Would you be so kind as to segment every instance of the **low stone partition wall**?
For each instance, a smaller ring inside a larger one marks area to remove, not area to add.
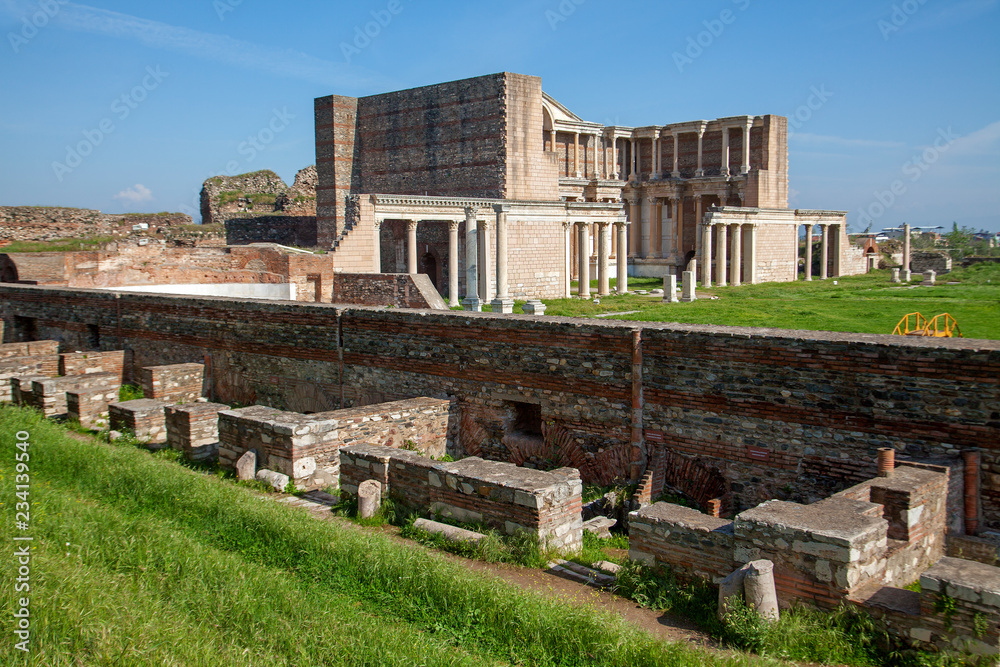
[[[0,401],[13,401],[11,379],[22,376],[43,377],[54,377],[58,375],[58,354],[42,354],[41,355],[8,357],[0,357]]]
[[[989,565],[1000,566],[1000,539],[994,540],[984,539],[980,536],[958,535],[947,535],[947,556],[975,561]]]
[[[54,340],[46,340],[44,341],[21,342],[0,344],[0,359],[4,359],[20,357],[28,357],[42,355],[54,355],[58,354],[59,342]]]
[[[874,478],[819,502],[809,505],[773,500],[738,514],[729,529],[727,522],[662,502],[629,514],[631,558],[658,565],[666,565],[682,573],[717,580],[736,567],[753,560],[766,559],[773,562],[776,590],[783,605],[799,599],[824,607],[834,607],[865,588],[907,584],[944,554],[948,471],[944,467],[903,464],[886,476]]]
[[[223,467],[234,468],[237,460],[247,451],[256,449],[259,466],[289,475],[299,489],[322,488],[337,485],[340,474],[340,447],[360,442],[400,448],[410,441],[417,450],[432,456],[442,456],[446,451],[450,401],[441,399],[417,398],[408,400],[307,415],[258,406],[220,412],[219,425],[220,446],[218,459]]]
[[[111,391],[119,391],[121,383],[120,376],[112,373],[93,373],[89,374],[32,380],[30,393],[26,392],[23,381],[21,387],[21,400],[23,404],[41,411],[45,417],[64,416],[68,411],[67,392],[73,391],[77,392],[95,389]]]
[[[79,422],[84,428],[101,428],[108,425],[109,415],[109,404],[118,400],[120,389],[120,382],[104,387],[71,390],[66,393],[68,418]]]
[[[879,588],[854,601],[875,617],[881,619],[890,632],[915,647],[934,650],[967,653],[980,656],[997,655],[1000,651],[1000,568],[968,560],[944,557],[920,576],[920,592],[888,587]]]
[[[114,373],[123,379],[124,355],[124,350],[102,352],[96,351],[65,353],[59,355],[59,374],[65,376],[92,373]]]
[[[150,445],[160,445],[166,442],[165,408],[170,404],[165,401],[145,398],[109,404],[109,421],[111,430],[120,431],[131,431],[137,439],[146,441]]]
[[[50,375],[44,374],[36,375],[32,374],[22,375],[16,375],[9,378],[9,384],[11,395],[11,401],[15,405],[28,407],[29,403],[25,400],[32,394],[32,383],[36,380],[46,379],[58,375],[54,373]]]
[[[547,547],[569,552],[579,551],[582,545],[582,485],[578,469],[562,468],[548,472],[519,467],[513,464],[471,457],[455,462],[434,462],[415,453],[383,447],[359,445],[340,449],[342,489],[354,493],[362,480],[375,479],[384,485],[390,495],[404,504],[465,523],[483,523],[509,534],[524,532],[537,535],[541,543]]]
[[[142,368],[140,374],[140,385],[146,398],[166,401],[170,403],[193,402],[202,396],[202,392],[204,376],[204,365],[196,363],[187,363],[161,366],[147,367]]]
[[[733,554],[734,544],[733,522],[705,514],[696,510],[677,505],[659,502],[629,515],[629,559],[645,562],[650,565],[669,564],[674,572],[684,578],[697,577],[716,582],[729,575],[736,567]]]
[[[224,410],[229,410],[230,406],[218,403],[197,402],[188,404],[169,405],[164,408],[166,433],[166,441],[169,447],[181,452],[188,460],[197,461],[211,460],[218,458],[219,440],[219,413]]]

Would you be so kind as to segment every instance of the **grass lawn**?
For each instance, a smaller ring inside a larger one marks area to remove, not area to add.
[[[396,544],[387,537],[315,520],[304,512],[264,499],[247,488],[132,447],[77,440],[31,411],[0,406],[0,511],[7,535],[0,543],[0,559],[7,564],[0,588],[0,626],[8,665],[373,665],[760,665],[777,663],[748,655],[717,655],[683,645],[658,642],[615,617],[530,594],[505,583],[471,572],[420,547]],[[30,432],[30,530],[15,530],[16,499],[15,432]],[[30,592],[14,592],[14,535],[31,535]],[[32,647],[27,655],[13,648],[15,599],[30,596]]]
[[[56,252],[71,252],[85,250],[95,250],[107,243],[114,241],[114,237],[106,236],[98,236],[100,237],[82,238],[56,239],[48,241],[16,241],[0,249],[0,253]]]
[[[692,303],[663,303],[660,297],[633,295],[601,297],[599,304],[577,299],[546,300],[546,315],[589,317],[607,313],[639,312],[611,316],[612,319],[764,327],[845,332],[890,334],[903,316],[916,310],[929,318],[946,311],[956,318],[963,336],[967,338],[1000,339],[1000,264],[981,264],[940,277],[935,286],[890,284],[888,271],[878,271],[866,275],[838,278],[835,285],[834,280],[786,283],[772,283],[698,290],[699,299]],[[663,288],[661,279],[629,279],[629,290]],[[956,286],[946,283],[960,281]]]

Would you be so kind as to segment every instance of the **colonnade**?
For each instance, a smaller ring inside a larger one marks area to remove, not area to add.
[[[512,207],[506,204],[494,204],[493,209],[495,218],[479,219],[477,207],[465,207],[466,239],[466,299],[459,301],[459,236],[460,220],[446,221],[449,226],[448,257],[448,291],[450,308],[462,305],[469,310],[478,310],[486,303],[491,303],[494,312],[512,313],[514,302],[509,291],[508,215]],[[583,297],[590,297],[590,229],[593,224],[598,230],[597,242],[599,295],[610,294],[610,256],[614,247],[625,248],[627,243],[627,223],[623,221],[576,222],[566,221],[563,225],[565,236],[564,294],[571,297],[572,229],[576,228],[579,240],[580,274],[578,294]],[[420,219],[404,219],[407,231],[407,273],[418,274],[417,231]],[[617,255],[618,292],[623,293],[627,290],[627,254],[620,251]],[[374,271],[381,272],[381,220],[376,220],[374,227],[375,240]],[[616,227],[616,238],[612,239],[610,229],[613,223]],[[489,281],[495,271],[495,294]],[[495,253],[491,252],[490,243],[493,239]]]
[[[738,286],[745,282],[752,284],[757,283],[756,264],[758,225],[753,223],[706,223],[699,226],[702,234],[701,249],[701,277],[703,288],[711,287],[713,283],[713,259],[714,261],[714,281],[717,286]]]
[[[841,238],[842,232],[840,224],[826,223],[818,223],[821,230],[820,251],[820,260],[819,264],[820,272],[819,278],[823,280],[840,275]],[[809,281],[813,280],[812,271],[813,235],[814,222],[802,226],[805,231],[805,252],[804,280]],[[800,227],[796,225],[794,230],[795,238],[795,273],[792,280],[798,280],[799,240]]]

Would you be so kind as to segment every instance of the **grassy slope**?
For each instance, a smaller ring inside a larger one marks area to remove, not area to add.
[[[264,500],[233,484],[171,464],[136,449],[78,442],[29,411],[0,407],[0,512],[5,527],[14,525],[13,487],[14,433],[21,428],[31,433],[32,573],[33,651],[30,663],[18,655],[12,664],[59,665],[92,664],[279,665],[439,665],[696,665],[765,663],[750,657],[721,658],[678,645],[661,644],[614,618],[529,595],[499,581],[483,578],[419,549],[401,546],[380,535],[363,534],[312,519],[304,513]],[[8,643],[12,634],[13,583],[7,575],[0,584],[0,630]],[[12,540],[0,540],[0,560],[12,563]]]
[[[546,315],[583,316],[637,310],[641,312],[615,317],[619,319],[867,333],[891,334],[900,319],[909,312],[919,311],[929,318],[946,311],[956,318],[964,337],[971,338],[1000,339],[1000,265],[979,265],[968,270],[957,271],[943,278],[933,287],[891,285],[888,280],[888,272],[882,271],[866,275],[840,278],[834,286],[833,280],[789,283],[770,283],[737,287],[714,288],[706,292],[720,297],[716,300],[702,298],[691,304],[663,304],[660,299],[633,295],[604,297],[600,304],[576,299],[550,300]],[[630,289],[650,289],[663,286],[661,280],[630,281]],[[955,279],[962,280],[960,285],[944,284]]]

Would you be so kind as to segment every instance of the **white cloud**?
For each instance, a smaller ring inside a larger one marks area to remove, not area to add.
[[[388,84],[386,78],[357,66],[320,59],[295,50],[266,47],[220,35],[167,24],[113,11],[68,2],[60,5],[60,10],[52,17],[52,22],[66,29],[138,41],[148,47],[179,52],[205,59],[279,76],[299,79],[339,89],[347,87],[365,89],[384,87]],[[5,0],[0,7],[10,15],[19,19],[29,12],[37,12],[37,4],[23,0]]]
[[[982,154],[995,154],[1000,147],[1000,121],[996,121],[981,129],[964,136],[954,141],[948,150],[951,155]]]
[[[141,184],[136,184],[135,186],[126,189],[113,196],[113,198],[132,204],[136,204],[152,200],[153,196],[150,189]]]

